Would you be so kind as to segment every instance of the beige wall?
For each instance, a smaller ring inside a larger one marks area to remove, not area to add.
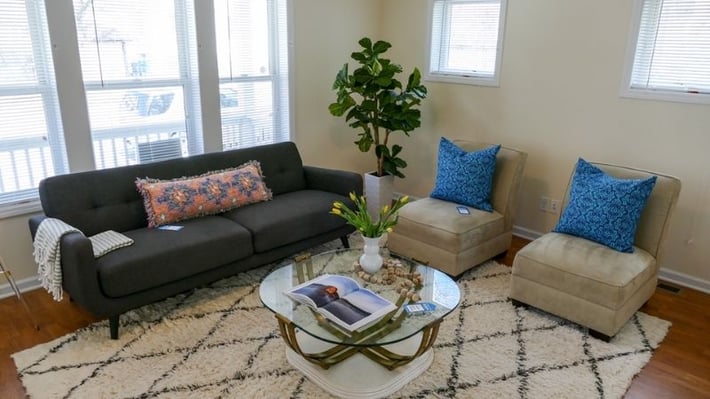
[[[397,191],[426,196],[433,185],[438,140],[440,136],[473,138],[518,147],[530,153],[516,225],[538,232],[550,231],[558,217],[536,210],[539,196],[561,197],[576,158],[621,163],[666,172],[680,177],[684,184],[670,237],[663,267],[710,282],[710,268],[705,266],[710,258],[710,166],[705,153],[710,146],[710,106],[624,99],[618,96],[630,16],[630,1],[600,0],[543,0],[539,1],[510,1],[500,88],[491,88],[426,82],[431,94],[423,106],[423,126],[409,137],[395,139],[405,147],[403,155],[410,165],[404,172],[408,178],[397,181]],[[355,132],[326,110],[334,95],[330,88],[336,72],[357,47],[357,39],[367,35],[388,40],[394,45],[390,55],[407,69],[426,66],[427,20],[427,0],[295,0],[293,19],[294,48],[293,82],[294,136],[306,163],[364,171],[374,168],[374,155],[358,153],[354,144]],[[0,252],[19,280],[36,275],[25,216],[0,220]]]
[[[379,0],[362,1],[358,0],[296,0],[294,11],[294,77],[293,106],[295,127],[292,134],[306,163],[364,171],[368,168],[373,169],[375,164],[374,156],[369,157],[355,150],[353,142],[356,137],[353,130],[345,125],[342,119],[331,116],[328,111],[328,105],[335,100],[334,92],[330,90],[336,74],[349,57],[351,53],[359,48],[357,42],[364,36],[376,37],[381,16]]]
[[[706,152],[710,147],[710,106],[619,98],[619,92],[631,16],[631,1],[603,0],[509,1],[500,87],[494,88],[427,82],[430,93],[423,114],[423,127],[404,143],[406,159],[410,166],[406,169],[407,179],[396,182],[398,190],[418,195],[427,195],[434,181],[437,142],[440,136],[471,138],[521,148],[529,153],[516,225],[537,232],[547,232],[553,228],[558,216],[537,211],[538,197],[561,198],[577,158],[636,166],[678,176],[683,181],[683,188],[672,224],[663,268],[710,282],[710,212],[710,163]],[[412,66],[427,66],[427,0],[386,0],[383,9],[382,37],[393,43],[392,56],[409,70]]]

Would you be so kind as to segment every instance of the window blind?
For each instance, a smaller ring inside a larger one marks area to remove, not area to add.
[[[96,167],[103,168],[155,161],[183,156],[201,151],[201,135],[199,117],[199,87],[197,83],[196,43],[191,0],[73,0],[82,69],[87,98]]]
[[[215,23],[220,89],[220,100],[223,148],[232,149],[289,140],[288,73],[287,0],[215,0]]]
[[[36,199],[38,182],[43,178],[68,171],[51,54],[44,5],[42,0],[4,0],[0,4],[0,205],[18,204]]]
[[[630,84],[631,89],[643,89],[687,93],[710,94],[710,0],[644,0],[642,6]]]
[[[434,0],[432,7],[432,22],[430,64],[430,73],[434,75],[449,75],[469,77],[479,77],[485,79],[494,79],[497,73],[499,59],[500,36],[502,31],[504,3],[500,0]]]

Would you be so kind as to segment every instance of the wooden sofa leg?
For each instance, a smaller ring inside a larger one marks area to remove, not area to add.
[[[109,316],[109,318],[110,338],[115,340],[118,339],[119,319],[120,315]]]
[[[593,337],[594,338],[601,340],[608,343],[611,340],[612,336],[609,336],[598,331],[591,329],[589,329],[589,335]]]
[[[340,237],[341,242],[344,248],[348,249],[349,248],[350,248],[349,240],[347,235],[344,235]]]

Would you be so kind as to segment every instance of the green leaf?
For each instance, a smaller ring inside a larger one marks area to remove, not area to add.
[[[345,113],[345,109],[342,104],[338,103],[331,103],[328,108],[331,115],[336,116],[341,116]]]
[[[368,152],[373,142],[371,135],[363,133],[360,134],[360,139],[354,143],[358,145],[359,150],[362,152]]]
[[[377,110],[376,106],[376,102],[372,100],[364,100],[361,104],[361,109],[365,111],[375,111]]]
[[[351,58],[362,63],[363,63],[367,60],[367,56],[361,52],[355,52],[351,53]]]
[[[376,54],[380,54],[386,52],[391,46],[391,44],[385,41],[378,41],[374,44],[373,48],[373,52]]]
[[[381,87],[385,88],[389,86],[392,82],[392,78],[388,76],[382,76],[376,79],[375,78],[375,83]]]
[[[382,66],[378,60],[376,58],[372,63],[371,65],[373,73],[373,75],[379,75],[382,71]]]
[[[361,39],[360,39],[358,43],[364,48],[370,50],[372,50],[372,43],[370,39],[366,37],[365,37]]]
[[[403,149],[402,146],[396,144],[392,146],[391,156],[394,157],[396,157],[402,150]]]
[[[420,86],[421,80],[421,74],[419,70],[415,67],[413,72],[409,75],[408,82],[406,89],[406,91],[411,91],[416,87]]]

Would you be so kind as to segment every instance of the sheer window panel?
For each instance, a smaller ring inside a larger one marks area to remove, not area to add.
[[[431,0],[430,64],[427,80],[497,86],[499,82],[506,4],[506,0]]]
[[[694,103],[710,103],[710,2],[706,0],[636,0],[635,5],[626,62],[626,70],[622,86],[622,96]]]
[[[216,0],[215,5],[215,24],[220,84],[220,106],[222,118],[222,133],[223,149],[232,149],[285,141],[290,138],[289,129],[288,82],[287,5],[285,0]]]
[[[74,0],[74,7],[82,68],[87,96],[95,160],[98,169],[168,159],[201,152],[201,124],[194,119],[199,117],[199,87],[195,83],[197,79],[196,47],[192,2],[184,0],[156,0],[147,2],[136,0]]]
[[[0,3],[0,127],[0,216],[9,216],[28,209],[26,203],[37,203],[37,187],[41,179],[57,174],[66,173],[68,169],[56,89],[44,3],[38,0],[7,0]]]

